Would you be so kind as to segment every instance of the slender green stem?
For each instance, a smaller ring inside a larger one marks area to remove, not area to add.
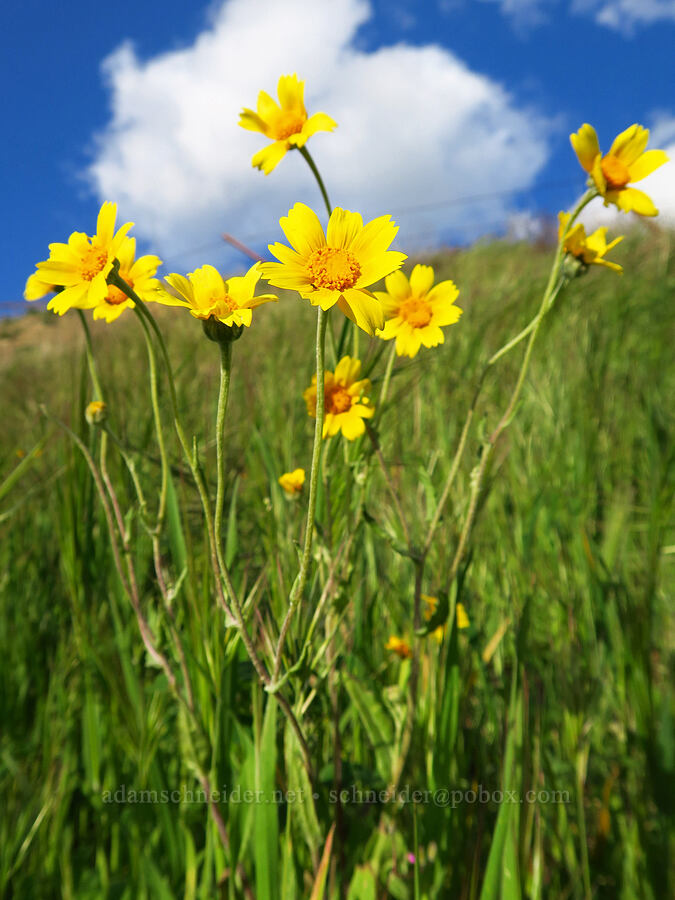
[[[469,503],[448,579],[451,584],[456,576],[467,545],[476,514],[482,483],[498,439],[505,428],[509,425],[519,399],[529,367],[534,345],[542,322],[551,305],[553,299],[560,288],[560,275],[564,254],[564,243],[570,228],[582,210],[598,193],[590,189],[581,197],[571,215],[566,227],[561,234],[547,285],[545,289],[539,311],[532,327],[524,356],[510,401],[497,426],[483,445],[481,459],[472,481]]]
[[[85,338],[85,344],[88,367],[94,388],[94,400],[103,401],[103,394],[94,355],[90,330],[83,312],[78,309],[77,311],[83,330]]]
[[[219,602],[225,614],[228,626],[234,624],[235,620],[222,589],[220,564],[213,520],[207,488],[197,460],[188,443],[180,419],[172,367],[161,332],[154,319],[141,299],[118,273],[114,268],[108,277],[108,282],[117,286],[134,302],[139,312],[150,326],[157,337],[167,374],[172,411],[176,431],[199,494],[207,530],[212,568],[215,579]]]
[[[513,349],[526,337],[530,334],[532,330],[536,327],[539,316],[539,311],[529,324],[517,335],[495,353],[489,360],[487,365],[491,366]],[[548,307],[552,305],[565,283],[565,279],[560,279],[552,293],[548,301]]]
[[[215,536],[220,548],[222,542],[222,527],[225,487],[225,472],[224,429],[226,412],[228,400],[231,371],[232,349],[232,341],[219,343],[220,353],[220,383],[217,412],[216,431],[217,459],[217,488],[215,514]]]
[[[329,217],[332,213],[332,209],[325,185],[317,167],[306,146],[304,146],[298,149],[308,164],[317,182],[323,198]]]
[[[577,755],[576,766],[576,794],[577,818],[581,853],[584,888],[584,900],[591,900],[592,892],[585,817],[584,802],[585,773],[587,762],[584,752],[580,750]]]
[[[328,316],[319,306],[317,322],[316,343],[316,416],[310,476],[308,505],[305,529],[304,544],[299,573],[294,583],[289,599],[289,605],[280,630],[273,670],[273,682],[277,681],[279,677],[285,641],[290,623],[298,601],[304,590],[310,565],[317,491],[323,438],[323,426],[325,414],[324,383],[324,367],[326,327]]]
[[[152,338],[146,321],[141,314],[136,313],[143,329],[147,350],[150,376],[151,402],[161,462],[161,488],[155,530],[159,532],[163,524],[166,508],[168,488],[169,466],[159,405],[157,360]]]

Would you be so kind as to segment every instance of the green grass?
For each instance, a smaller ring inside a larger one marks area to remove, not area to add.
[[[675,739],[669,679],[672,675],[675,451],[672,399],[675,395],[672,236],[659,232],[617,250],[625,276],[594,270],[572,284],[545,321],[516,417],[498,446],[460,594],[471,621],[468,630],[449,629],[442,644],[425,638],[411,745],[399,787],[411,799],[413,791],[545,791],[568,802],[454,802],[356,803],[354,793],[386,788],[406,713],[410,665],[383,649],[390,633],[412,637],[413,568],[395,549],[402,537],[379,471],[366,447],[331,440],[318,505],[315,559],[304,604],[291,629],[286,659],[295,660],[330,566],[351,526],[363,478],[366,511],[306,658],[285,687],[289,701],[300,706],[317,776],[310,785],[283,714],[260,686],[240,643],[226,629],[211,586],[198,498],[167,422],[175,501],[160,549],[169,581],[187,572],[173,606],[201,716],[200,735],[191,730],[162,673],[148,658],[113,563],[103,518],[87,467],[74,444],[38,411],[43,403],[94,448],[100,438],[83,421],[90,391],[77,318],[36,314],[0,325],[3,441],[0,462],[0,897],[83,898],[245,898],[241,872],[256,898],[318,897],[343,898],[609,898],[659,900],[670,895]],[[303,507],[282,497],[276,477],[297,465],[309,469],[312,429],[301,395],[312,374],[314,310],[292,296],[258,311],[253,326],[234,347],[234,370],[226,430],[229,522],[226,547],[236,588],[250,596],[249,630],[276,632],[297,567]],[[437,258],[437,275],[455,279],[464,313],[441,347],[398,365],[377,431],[416,540],[421,538],[454,452],[482,363],[535,315],[546,279],[551,251],[493,243]],[[159,476],[142,335],[132,314],[92,331],[113,430],[134,453],[152,508]],[[187,432],[198,435],[207,479],[215,484],[214,424],[219,352],[190,317],[173,310],[159,316],[175,367]],[[523,347],[501,361],[487,381],[459,476],[426,569],[423,593],[443,596],[482,434],[494,426],[509,399]],[[208,768],[213,786],[236,793],[219,807],[230,838],[225,851],[204,803],[104,802],[117,791],[197,791],[196,768]],[[156,589],[150,541],[132,512],[133,555],[146,614],[167,654],[172,643]],[[133,508],[133,486],[118,457],[109,452],[111,474],[124,508]],[[293,802],[235,802],[247,790],[296,792]],[[379,346],[361,335],[361,355],[367,369]],[[350,802],[332,802],[331,791],[348,789]],[[323,848],[335,824],[330,863]],[[377,398],[382,360],[372,374]]]

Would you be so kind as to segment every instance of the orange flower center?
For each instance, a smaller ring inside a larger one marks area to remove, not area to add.
[[[285,140],[293,134],[300,133],[306,120],[306,116],[301,113],[293,111],[288,112],[284,111],[279,116],[273,128],[276,140]]]
[[[108,262],[109,258],[107,250],[94,246],[90,246],[85,252],[81,261],[81,273],[83,280],[89,281],[93,280],[96,275],[98,275]]]
[[[399,309],[399,314],[412,328],[422,328],[428,325],[432,317],[432,311],[429,302],[423,299],[411,297],[403,302]]]
[[[607,183],[608,189],[620,189],[626,186],[630,180],[630,174],[628,168],[620,159],[615,156],[609,154],[601,159],[601,169]]]
[[[343,291],[354,286],[361,273],[360,263],[349,250],[324,247],[312,251],[307,262],[307,271],[315,287],[339,291]]]
[[[213,298],[212,301],[212,307],[220,316],[225,310],[227,315],[240,308],[238,304],[227,292],[223,297]]]
[[[325,403],[325,411],[334,415],[346,412],[351,408],[352,402],[352,398],[348,391],[345,387],[339,385],[335,385],[326,392]]]
[[[119,305],[129,300],[126,294],[115,285],[108,285],[108,293],[105,299],[105,302],[114,306]],[[134,285],[134,281],[127,272],[120,271],[120,275],[125,282],[133,289]]]

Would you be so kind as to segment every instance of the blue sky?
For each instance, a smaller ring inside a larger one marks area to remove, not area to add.
[[[307,0],[229,0],[210,4],[151,0],[92,5],[73,0],[60,6],[26,0],[7,11],[2,55],[6,133],[2,174],[6,211],[2,221],[6,279],[0,301],[20,301],[25,279],[52,241],[65,240],[72,230],[92,231],[101,199],[118,200],[123,217],[134,219],[141,246],[159,252],[173,270],[209,262],[231,268],[241,264],[223,248],[218,235],[226,229],[260,247],[278,237],[277,220],[297,198],[320,206],[299,158],[286,159],[268,179],[250,168],[250,158],[262,141],[236,127],[237,108],[255,105],[257,89],[274,93],[277,74],[294,70],[307,79],[308,106],[333,114],[340,126],[334,136],[318,135],[310,146],[338,203],[374,215],[392,211],[400,224],[399,247],[470,240],[485,232],[500,233],[517,211],[554,214],[583,189],[583,177],[569,146],[568,134],[586,120],[594,124],[605,147],[618,131],[635,121],[655,127],[665,141],[675,142],[673,87],[675,83],[675,3],[670,0],[448,0],[418,3],[401,0],[339,0],[310,9]]]

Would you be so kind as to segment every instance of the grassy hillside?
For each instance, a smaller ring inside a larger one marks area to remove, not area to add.
[[[470,626],[425,639],[410,745],[399,789],[428,792],[419,802],[358,802],[390,784],[393,749],[404,729],[411,665],[384,648],[391,633],[412,639],[413,569],[395,547],[401,536],[381,472],[371,455],[364,469],[354,446],[332,438],[319,500],[314,572],[306,605],[289,638],[297,652],[364,484],[365,504],[347,563],[338,569],[319,634],[288,686],[289,697],[302,711],[317,772],[314,784],[307,782],[287,727],[218,610],[210,583],[198,498],[168,427],[175,496],[162,546],[163,565],[174,582],[187,573],[175,599],[175,617],[194,677],[205,742],[196,746],[161,670],[148,657],[115,570],[101,512],[82,453],[41,407],[70,426],[94,452],[101,437],[83,419],[92,396],[77,316],[36,313],[0,323],[0,403],[3,435],[0,465],[0,896],[22,898],[309,897],[330,827],[336,825],[326,897],[373,898],[662,898],[668,896],[669,817],[673,814],[675,750],[671,696],[675,538],[672,515],[675,475],[673,342],[675,273],[672,237],[662,232],[628,241],[615,252],[626,275],[594,270],[572,283],[544,324],[516,417],[498,446],[461,591]],[[272,628],[296,572],[303,505],[286,500],[276,482],[281,472],[310,464],[312,425],[301,396],[312,375],[314,309],[290,295],[258,311],[253,327],[236,344],[227,426],[227,547],[234,583],[251,597],[247,612],[252,633]],[[440,347],[398,364],[378,429],[384,456],[416,538],[421,535],[456,446],[482,363],[536,314],[552,251],[497,243],[442,255],[434,261],[437,275],[456,281],[464,314]],[[145,346],[135,317],[127,312],[115,326],[93,325],[94,346],[114,433],[135,458],[152,504],[159,464],[150,409]],[[158,316],[174,365],[187,432],[198,436],[207,480],[214,485],[213,421],[218,385],[218,351],[183,310],[161,310]],[[502,415],[523,355],[520,347],[491,372],[477,406],[477,422],[425,573],[424,594],[443,597],[481,436]],[[156,592],[150,541],[134,512],[127,519],[144,608],[164,647],[172,641]],[[230,847],[225,851],[203,802],[161,802],[161,792],[198,790],[191,753],[198,755],[219,791]],[[302,794],[273,804],[237,802],[232,791],[261,787]],[[110,452],[110,472],[125,508],[133,509],[133,485],[117,454]],[[361,335],[360,354],[367,371],[382,344]],[[128,802],[128,791],[152,791],[157,802]],[[383,360],[371,370],[377,398]],[[499,802],[502,791],[517,792],[518,803]]]

